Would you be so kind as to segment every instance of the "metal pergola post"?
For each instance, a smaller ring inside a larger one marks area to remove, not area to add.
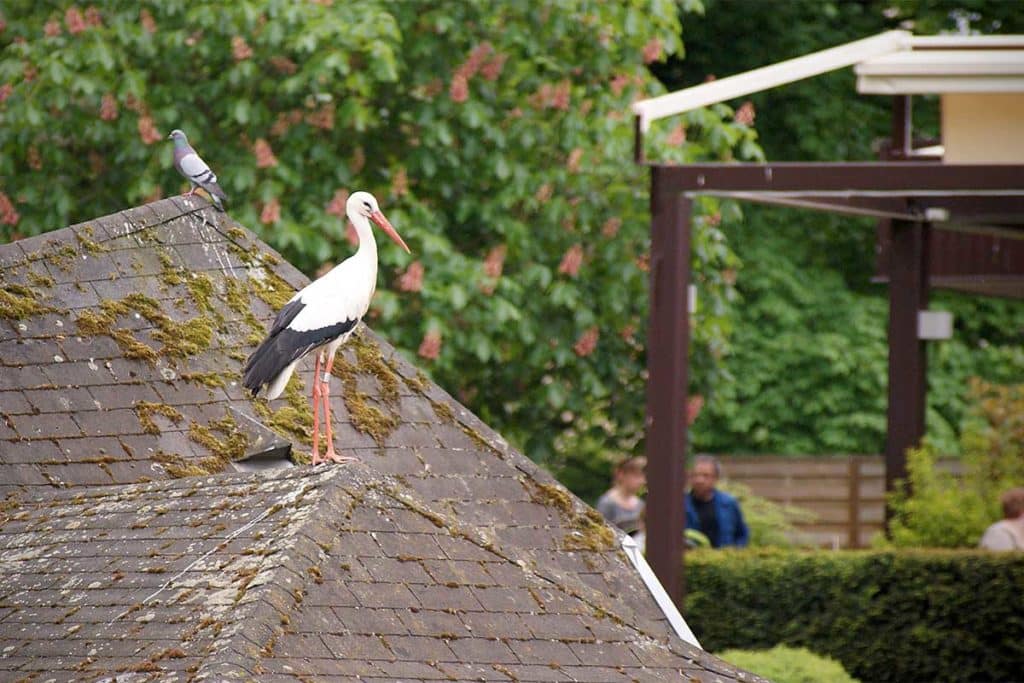
[[[652,232],[650,267],[650,311],[647,348],[647,416],[645,448],[647,457],[648,505],[646,514],[647,538],[646,553],[649,563],[674,602],[680,606],[683,592],[684,498],[686,451],[686,415],[689,337],[688,288],[690,277],[691,216],[692,204],[677,184],[669,181],[664,169],[652,166],[651,204]]]
[[[927,351],[925,342],[919,338],[918,327],[919,312],[927,309],[929,296],[928,273],[930,225],[894,220],[891,224],[888,343],[889,347],[887,431],[885,453],[885,470],[886,492],[894,491],[897,480],[905,480],[907,475],[906,456],[908,448],[918,447],[925,433],[927,366]],[[890,518],[890,507],[886,505],[886,520]]]

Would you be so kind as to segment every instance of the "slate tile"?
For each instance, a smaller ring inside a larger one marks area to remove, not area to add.
[[[411,589],[422,608],[438,610],[450,609],[463,610],[483,610],[479,602],[469,588],[463,587],[450,587],[439,585],[427,585],[425,586],[410,586]]]
[[[510,677],[490,664],[472,663],[440,662],[437,666],[448,676],[447,680],[453,680],[462,683],[467,683],[471,681],[510,681]]]
[[[16,414],[31,413],[35,411],[32,405],[21,391],[0,391],[0,413],[8,415]]]
[[[96,463],[70,463],[61,465],[42,465],[42,471],[51,483],[62,486],[82,486],[111,484],[110,475]]]
[[[55,285],[51,290],[55,303],[63,307],[76,310],[96,307],[100,300],[95,290],[90,282],[84,282],[76,280],[75,282],[69,282]]]
[[[580,661],[591,665],[614,667],[627,667],[636,666],[640,663],[631,652],[629,644],[604,642],[591,643],[585,642],[576,642],[568,644]]]
[[[61,351],[55,339],[25,339],[16,341],[11,340],[0,343],[0,363],[9,366],[42,365],[52,365],[55,361],[55,357],[61,356]],[[1,388],[23,388],[25,384],[18,386],[6,385]]]
[[[508,640],[508,646],[521,662],[525,664],[543,664],[556,663],[563,665],[578,664],[579,660],[573,651],[564,643],[554,640]]]
[[[432,637],[388,635],[383,638],[394,658],[399,660],[425,662],[450,660],[455,656],[444,639]]]
[[[331,627],[322,630],[326,633],[333,632],[338,633],[345,630],[358,634],[393,634],[404,635],[410,631],[400,615],[410,614],[407,610],[399,610],[386,608],[341,607],[337,606],[332,609],[335,619]],[[305,626],[305,607],[303,613],[303,626]]]
[[[321,639],[333,656],[344,659],[352,659],[371,660],[378,659],[389,660],[393,658],[392,653],[385,645],[381,637],[369,635],[341,635],[325,634]],[[400,636],[392,636],[396,638],[403,638]]]
[[[82,361],[105,360],[119,357],[123,355],[123,351],[111,337],[103,336],[82,337],[78,336],[68,336],[59,342],[60,352],[66,361]]]
[[[355,595],[361,606],[369,608],[386,608],[407,609],[420,606],[420,602],[414,594],[405,585],[393,583],[350,583],[347,588]]]
[[[24,391],[24,395],[38,413],[73,413],[91,411],[96,411],[97,407],[87,389],[65,387],[56,389],[41,389]]]
[[[84,434],[92,436],[115,436],[142,433],[143,431],[139,418],[135,411],[128,409],[115,409],[98,411],[77,413],[75,418]]]
[[[41,470],[36,466],[29,465],[18,463],[12,464],[0,463],[0,481],[9,486],[44,486],[50,483],[42,474]]]
[[[135,210],[140,213],[145,210],[151,214],[145,218],[146,225],[159,225],[170,221],[184,214],[182,210],[172,199],[165,198],[145,205]],[[160,234],[166,234],[161,229]]]
[[[118,269],[116,263],[107,252],[91,253],[80,245],[78,255],[74,262],[74,270],[76,277],[76,282],[84,282],[96,280],[111,280],[111,275],[118,276]],[[70,306],[76,308],[79,306]]]
[[[464,477],[433,476],[409,478],[408,484],[417,494],[428,500],[450,499],[459,500],[478,500],[477,496],[471,492]]]
[[[222,390],[210,388],[181,380],[167,382],[159,382],[151,385],[157,392],[164,403],[173,406],[208,403],[214,401],[225,401],[226,398]]]
[[[362,558],[361,563],[375,580],[391,583],[418,583],[422,584],[433,583],[431,578],[419,563],[399,560],[386,557],[380,558]]]
[[[518,659],[504,642],[498,640],[473,637],[475,638],[465,638],[449,641],[448,645],[454,653],[458,660],[466,662],[479,662],[491,664],[498,663],[519,663]]]
[[[88,391],[95,402],[99,403],[100,407],[105,410],[123,408],[129,408],[140,402],[157,402],[161,399],[154,390],[147,384],[137,384],[135,385],[102,385],[89,387]]]
[[[441,680],[446,677],[436,668],[425,663],[413,661],[376,661],[375,665],[385,677],[391,680]]]
[[[518,680],[535,682],[539,683],[552,682],[573,681],[567,675],[558,669],[545,665],[532,665],[510,664],[506,666],[507,671]],[[658,680],[665,681],[676,680],[676,677],[668,677]]]
[[[400,617],[411,635],[438,637],[460,637],[470,635],[465,626],[458,616],[441,610],[424,610],[400,612]]]
[[[9,418],[13,427],[22,437],[33,439],[76,436],[81,434],[81,430],[70,415],[61,413],[51,413],[40,415],[17,415]]]
[[[84,361],[54,364],[41,368],[37,368],[39,375],[39,381],[31,382],[27,380],[23,386],[28,387],[35,385],[66,386],[89,386],[107,384],[115,381],[110,371],[103,362],[95,363]]]
[[[467,612],[461,615],[463,621],[473,635],[482,638],[501,638],[530,639],[532,635],[524,620],[520,615],[507,613],[473,612]]]
[[[221,243],[183,244],[177,244],[175,248],[190,271],[216,271],[230,277],[233,271],[244,269],[245,265],[234,252],[229,249],[226,242]],[[194,241],[199,239],[193,232],[191,239]]]
[[[497,556],[481,547],[465,539],[454,537],[438,536],[436,540],[445,557],[454,560],[481,561],[494,560]]]
[[[462,585],[485,585],[494,583],[493,579],[479,562],[452,560],[423,560],[422,565],[430,575],[436,583],[444,584],[455,583]]]
[[[536,602],[532,596],[527,590],[519,588],[508,588],[500,587],[475,587],[471,590],[485,610],[499,612],[529,612],[536,609]]]
[[[443,559],[444,555],[433,534],[380,533],[377,539],[385,556],[396,558],[401,557],[411,557],[419,559]]]

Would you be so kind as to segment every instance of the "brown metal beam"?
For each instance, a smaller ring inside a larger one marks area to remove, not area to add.
[[[673,188],[688,192],[700,192],[714,190],[804,192],[882,192],[904,191],[911,195],[929,191],[979,191],[1024,190],[1024,165],[998,164],[948,164],[929,162],[814,162],[780,162],[764,164],[718,164],[654,165],[663,171],[663,179]]]
[[[681,607],[683,594],[684,500],[686,449],[686,414],[689,344],[688,286],[690,282],[691,203],[673,184],[666,182],[664,169],[653,167],[652,172],[651,199],[652,233],[650,268],[650,311],[647,347],[646,442],[648,492],[646,520],[647,528],[646,556],[653,570],[677,606]]]
[[[906,455],[908,449],[919,446],[925,431],[927,357],[925,343],[918,337],[918,313],[928,307],[928,252],[930,225],[893,220],[891,227],[889,301],[889,352],[887,434],[885,453],[886,475],[886,490],[892,492],[898,479],[906,480]],[[891,513],[887,506],[886,516],[887,524]]]

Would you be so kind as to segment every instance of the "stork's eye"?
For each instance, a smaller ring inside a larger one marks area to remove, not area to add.
[[[371,204],[367,201],[366,202],[365,200],[364,205],[367,210],[372,210]]]

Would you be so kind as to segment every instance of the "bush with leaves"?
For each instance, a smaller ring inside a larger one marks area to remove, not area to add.
[[[170,168],[169,130],[180,127],[221,178],[231,212],[308,273],[351,252],[343,216],[344,198],[354,189],[372,190],[414,253],[381,248],[382,274],[369,323],[421,363],[443,385],[535,459],[580,469],[576,487],[603,487],[607,473],[595,479],[586,464],[612,451],[634,449],[642,433],[649,227],[647,173],[633,163],[631,101],[663,91],[647,66],[681,49],[678,4],[670,0],[425,3],[385,0],[348,3],[245,0],[238,2],[113,2],[91,5],[17,0],[3,4],[0,26],[0,238],[34,234],[183,190],[181,180]],[[702,298],[695,335],[697,354],[726,345],[729,280],[721,275],[736,264],[715,217],[723,207],[706,202],[692,250]],[[759,158],[754,130],[722,106],[694,113],[652,134],[663,159]]]
[[[901,547],[975,547],[987,526],[1002,517],[999,499],[1001,492],[1024,483],[1024,385],[1001,386],[974,380],[971,387],[971,395],[976,403],[971,420],[963,436],[962,474],[957,476],[936,467],[936,450],[928,447],[911,451],[908,461],[908,488],[898,487],[890,500],[893,517],[890,527],[890,541],[879,539],[879,544]]]
[[[783,645],[778,645],[772,648],[763,650],[751,650],[729,649],[715,654],[727,662],[757,674],[776,683],[858,683],[845,670],[841,663],[830,657],[816,654],[806,648],[796,648]]]

